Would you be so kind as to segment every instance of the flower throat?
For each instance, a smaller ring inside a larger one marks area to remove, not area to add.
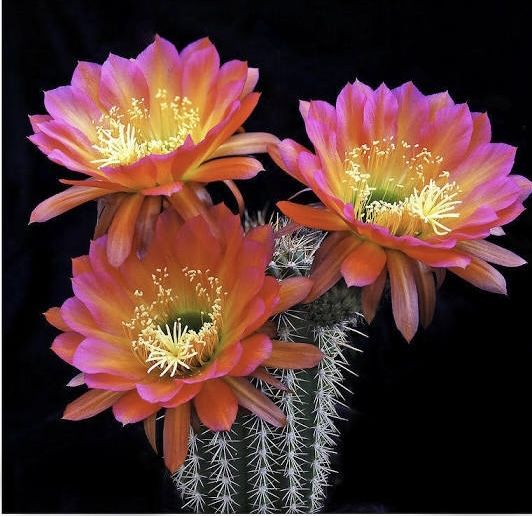
[[[345,154],[344,167],[345,177],[341,182],[347,185],[347,196],[345,200],[353,205],[355,217],[361,221],[386,227],[394,236],[411,235],[418,237],[434,235],[441,236],[452,231],[444,222],[445,220],[458,218],[459,214],[456,210],[462,201],[457,198],[461,192],[456,182],[449,182],[449,172],[441,169],[444,157],[434,156],[427,148],[422,148],[417,144],[411,145],[402,140],[396,144],[392,136],[353,148]]]
[[[191,101],[186,97],[175,96],[169,100],[166,89],[159,89],[148,109],[144,98],[131,98],[129,108],[125,111],[114,105],[106,114],[102,115],[96,126],[96,134],[97,142],[92,146],[102,156],[92,161],[100,168],[112,166],[131,164],[150,154],[165,154],[171,152],[183,144],[185,140],[200,125],[199,110],[193,106]]]
[[[147,366],[147,372],[164,376],[175,377],[191,375],[210,361],[215,352],[219,340],[223,319],[223,307],[225,294],[218,278],[210,275],[210,271],[193,270],[186,267],[180,271],[192,285],[192,289],[182,295],[176,294],[172,288],[166,288],[165,284],[169,276],[166,268],[156,270],[157,274],[151,275],[156,294],[155,299],[149,304],[143,301],[144,293],[138,290],[134,294],[140,301],[134,310],[134,315],[132,319],[123,323],[131,342],[132,350],[139,360]]]

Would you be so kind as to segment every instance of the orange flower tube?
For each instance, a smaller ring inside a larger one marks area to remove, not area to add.
[[[241,61],[234,60],[220,65],[219,53],[207,38],[191,43],[179,53],[171,43],[158,36],[136,59],[127,59],[111,54],[102,65],[80,61],[74,72],[71,84],[46,92],[44,101],[48,114],[31,116],[30,120],[35,133],[28,138],[54,162],[89,177],[82,180],[61,179],[70,188],[42,202],[32,213],[30,222],[43,222],[87,201],[104,197],[95,236],[109,233],[108,258],[113,265],[119,266],[134,247],[142,253],[151,239],[156,217],[169,200],[182,217],[186,218],[205,211],[204,206],[212,203],[204,185],[214,181],[226,181],[234,191],[232,180],[252,178],[262,169],[260,162],[245,155],[265,152],[266,146],[278,140],[268,133],[237,133],[259,101],[259,93],[253,92],[258,79],[258,70]]]
[[[221,204],[209,209],[210,219],[216,221],[216,229],[201,216],[193,217],[182,223],[174,210],[166,210],[159,216],[153,239],[143,260],[132,253],[118,269],[111,265],[107,256],[108,236],[92,241],[89,254],[73,260],[73,296],[59,308],[52,308],[45,314],[48,321],[63,332],[54,341],[52,349],[57,355],[81,371],[73,384],[87,384],[89,390],[67,406],[63,418],[71,420],[85,419],[112,407],[115,418],[124,424],[143,421],[148,438],[155,449],[155,418],[158,411],[165,410],[163,437],[165,463],[173,473],[186,458],[191,412],[195,412],[203,424],[213,431],[229,430],[235,420],[239,404],[275,426],[284,426],[284,413],[246,378],[256,376],[278,388],[280,383],[263,368],[307,368],[315,366],[322,356],[318,348],[312,344],[285,342],[273,339],[268,319],[307,297],[313,282],[307,278],[293,278],[280,282],[264,273],[272,257],[273,235],[271,226],[259,226],[244,235],[239,218]]]

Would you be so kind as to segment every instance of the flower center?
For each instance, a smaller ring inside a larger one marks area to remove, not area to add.
[[[347,187],[344,192],[346,201],[353,205],[355,217],[361,221],[386,227],[394,236],[411,235],[418,237],[424,237],[434,235],[442,236],[452,231],[443,221],[460,217],[456,210],[462,201],[457,198],[461,192],[456,182],[449,182],[449,172],[442,169],[443,156],[434,156],[427,148],[422,148],[417,144],[411,145],[402,140],[397,145],[391,136],[354,148],[345,154],[344,167],[345,177],[341,180]]]
[[[176,377],[193,373],[205,365],[214,355],[220,336],[223,320],[223,307],[226,295],[219,279],[210,275],[210,271],[193,270],[185,267],[181,272],[184,280],[190,282],[194,288],[184,288],[182,295],[165,286],[169,276],[166,268],[156,270],[157,274],[151,275],[155,289],[155,299],[150,303],[144,301],[145,294],[139,290],[135,291],[135,296],[139,298],[139,304],[135,307],[133,319],[123,322],[131,342],[132,349],[138,359],[146,365],[148,373],[156,372],[161,377],[165,376]]]
[[[96,126],[96,134],[97,142],[92,146],[102,156],[92,161],[99,168],[122,165],[133,163],[150,154],[167,154],[183,144],[188,135],[191,135],[200,124],[199,109],[195,108],[187,97],[176,96],[169,100],[166,89],[159,89],[149,107],[146,107],[145,98],[132,98],[126,111],[114,105],[107,113],[101,116]]]

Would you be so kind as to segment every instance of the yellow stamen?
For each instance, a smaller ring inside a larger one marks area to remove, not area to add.
[[[193,270],[185,268],[180,272],[194,285],[195,296],[183,299],[170,288],[165,288],[164,284],[169,276],[166,268],[158,269],[152,278],[156,293],[155,299],[151,303],[141,302],[135,307],[133,319],[123,322],[131,342],[132,350],[140,361],[146,365],[148,374],[155,370],[161,378],[166,375],[172,377],[189,374],[205,365],[212,357],[218,344],[223,321],[223,307],[226,294],[218,278],[210,275],[209,271]],[[135,297],[144,298],[144,293],[136,289]]]
[[[101,116],[96,127],[97,142],[93,143],[93,147],[102,156],[92,161],[99,168],[122,165],[133,163],[145,156],[151,154],[167,154],[183,144],[188,135],[192,135],[200,124],[199,110],[195,108],[187,97],[176,96],[168,100],[166,90],[160,88],[148,109],[144,98],[131,98],[129,107],[125,113],[119,107],[113,106],[108,113]]]
[[[461,192],[456,182],[449,182],[450,172],[442,169],[443,157],[438,155],[434,157],[428,149],[402,141],[395,143],[392,137],[365,144],[346,152],[344,166],[345,201],[353,205],[355,216],[358,220],[387,227],[393,235],[429,236],[433,234],[443,236],[452,230],[441,221],[445,219],[458,218],[460,214],[455,210],[462,201],[457,198]]]

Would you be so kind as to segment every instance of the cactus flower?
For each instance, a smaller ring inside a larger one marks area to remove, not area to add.
[[[336,106],[321,101],[301,102],[300,109],[314,153],[288,139],[271,148],[271,154],[279,166],[314,192],[321,203],[312,207],[284,201],[277,204],[282,212],[301,225],[330,232],[317,254],[313,268],[314,286],[308,300],[314,299],[343,277],[348,285],[362,287],[363,312],[369,321],[373,318],[388,276],[390,281],[393,312],[397,326],[407,340],[411,339],[417,330],[419,319],[425,327],[433,317],[437,287],[446,269],[481,289],[501,293],[507,292],[504,278],[490,263],[506,266],[519,266],[526,262],[513,253],[487,241],[486,237],[503,233],[500,227],[515,219],[523,210],[523,202],[531,191],[531,182],[523,177],[511,174],[516,148],[505,144],[491,142],[490,123],[487,114],[471,112],[466,104],[456,104],[447,93],[424,96],[410,82],[390,91],[384,84],[375,90],[357,81],[344,87],[337,99]]]
[[[210,199],[203,185],[213,181],[227,181],[234,191],[232,180],[251,178],[263,169],[259,161],[242,155],[266,151],[266,144],[276,142],[276,138],[266,133],[236,133],[258,103],[259,93],[253,92],[259,71],[236,59],[220,66],[219,53],[207,38],[191,43],[179,53],[171,43],[159,36],[133,60],[110,54],[103,65],[80,61],[73,74],[71,85],[45,92],[44,101],[48,114],[31,116],[30,120],[35,133],[28,138],[54,162],[89,177],[81,180],[60,180],[71,187],[39,204],[32,213],[30,222],[43,222],[87,201],[104,197],[95,237],[109,231],[108,255],[112,265],[119,266],[134,247],[143,252],[152,236],[155,218],[169,200],[184,219],[198,214]]]
[[[52,308],[45,314],[49,322],[63,332],[54,341],[52,349],[57,355],[81,371],[71,385],[87,384],[89,390],[67,406],[63,418],[70,420],[81,420],[95,415],[110,407],[116,419],[124,424],[142,421],[151,444],[156,450],[155,419],[158,411],[165,410],[163,437],[165,464],[173,472],[184,462],[187,452],[191,411],[195,412],[202,423],[213,431],[230,430],[240,405],[273,425],[284,426],[284,413],[246,378],[254,376],[282,389],[282,384],[267,372],[265,368],[307,368],[315,366],[321,358],[320,349],[310,344],[274,340],[268,319],[302,300],[309,293],[312,283],[308,278],[294,278],[280,281],[264,273],[272,257],[273,235],[271,226],[259,226],[244,234],[239,219],[221,204],[208,209],[217,226],[210,224],[200,215],[182,222],[174,210],[166,210],[159,216],[152,241],[143,260],[132,253],[118,269],[110,265],[106,250],[109,240],[106,234],[91,243],[89,254],[73,260],[73,296],[59,308]]]

